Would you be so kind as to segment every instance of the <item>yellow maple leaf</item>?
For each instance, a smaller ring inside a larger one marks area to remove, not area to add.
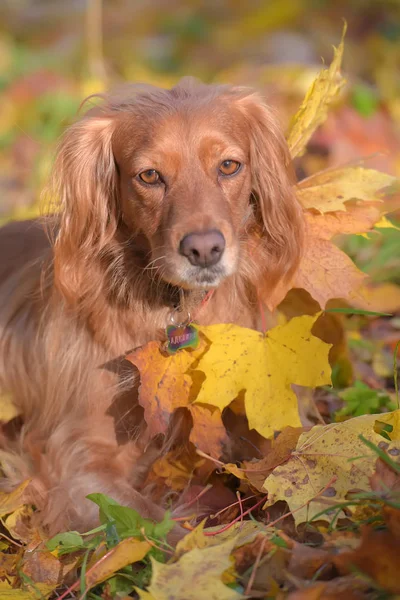
[[[400,410],[389,413],[376,415],[365,415],[340,423],[334,423],[324,426],[319,425],[300,435],[296,448],[287,462],[274,470],[265,480],[264,488],[268,493],[268,500],[265,506],[271,506],[280,499],[287,502],[297,524],[310,520],[323,511],[332,508],[331,514],[325,512],[317,518],[329,522],[334,518],[345,516],[340,508],[334,506],[344,502],[349,491],[353,489],[369,491],[371,488],[369,479],[375,470],[377,454],[360,439],[360,434],[375,445],[397,455],[400,449]],[[390,435],[391,441],[387,440],[373,429],[377,420],[393,427]]]
[[[199,360],[197,369],[203,372],[206,376],[195,402],[217,406],[221,411],[235,399],[241,391],[245,390],[245,407],[250,429],[255,429],[265,437],[270,437],[277,431],[288,425],[297,426],[301,425],[299,416],[296,396],[291,387],[292,384],[313,387],[330,383],[330,369],[328,358],[330,346],[311,334],[312,327],[319,315],[297,317],[285,324],[271,329],[264,335],[256,331],[232,325],[211,325],[200,329],[211,342],[210,348]]]
[[[344,38],[347,27],[346,23],[343,30],[342,38],[338,48],[334,48],[334,57],[329,68],[321,71],[309,89],[298,111],[291,121],[287,138],[289,147],[292,157],[299,156],[304,152],[306,145],[314,132],[326,119],[329,106],[345,83],[345,81],[340,72],[344,46]]]
[[[223,575],[232,565],[230,555],[234,545],[234,540],[229,540],[221,544],[211,547],[193,549],[184,554],[178,561],[172,564],[163,564],[152,559],[152,579],[148,591],[155,600],[168,600],[172,598],[176,600],[238,600],[245,597],[234,590],[224,585],[221,579]]]
[[[305,209],[314,208],[320,212],[345,211],[347,201],[354,199],[370,201],[380,199],[379,192],[396,181],[395,177],[375,170],[358,167],[346,167],[338,169],[323,171],[301,181],[296,187],[296,195]]]

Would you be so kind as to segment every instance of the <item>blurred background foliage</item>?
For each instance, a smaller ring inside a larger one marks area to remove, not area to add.
[[[369,167],[400,176],[400,0],[168,0],[0,0],[0,223],[13,218],[27,218],[40,212],[40,193],[49,171],[57,139],[66,125],[74,119],[84,97],[124,81],[142,81],[168,87],[184,75],[196,76],[207,82],[224,82],[256,86],[278,110],[284,128],[295,112],[323,62],[330,64],[333,46],[339,43],[344,19],[348,22],[343,69],[348,82],[326,121],[313,136],[304,155],[295,164],[299,179],[332,166],[362,162]],[[399,338],[400,318],[396,316],[388,320],[346,320],[347,342],[342,359],[337,361],[340,385],[349,385],[354,378],[361,379],[372,389],[393,388],[393,352]],[[400,312],[400,231],[384,227],[367,238],[359,236],[347,236],[337,241],[361,268],[370,274],[376,287],[371,289],[376,310]],[[386,201],[392,222],[398,222],[398,194]],[[370,393],[357,384],[350,394],[355,406]],[[377,392],[373,398],[374,403],[384,402]],[[352,369],[342,366],[348,364],[348,352],[352,359]]]
[[[400,171],[399,135],[400,117],[400,6],[399,0],[235,0],[67,0],[0,0],[0,218],[26,216],[37,202],[39,192],[47,175],[53,144],[67,123],[75,116],[84,97],[121,81],[145,81],[168,87],[184,75],[194,75],[208,82],[219,81],[253,85],[261,89],[271,103],[278,107],[284,127],[296,109],[323,61],[329,62],[332,55],[331,45],[339,42],[343,18],[349,23],[343,67],[349,83],[328,121],[315,135],[304,158],[297,165],[299,177],[303,177],[319,169],[364,158],[368,164],[394,174]]]

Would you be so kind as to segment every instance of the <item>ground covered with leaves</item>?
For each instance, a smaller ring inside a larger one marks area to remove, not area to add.
[[[400,297],[399,238],[395,211],[400,196],[397,178],[358,162],[337,168],[328,163],[295,186],[307,220],[306,249],[295,280],[268,298],[268,307],[276,313],[277,325],[262,333],[229,325],[198,327],[199,346],[169,356],[158,341],[138,349],[127,357],[140,371],[139,398],[151,436],[165,434],[175,411],[184,409],[191,419],[189,448],[177,448],[155,462],[148,479],[159,498],[183,496],[185,509],[181,516],[167,511],[163,521],[155,524],[104,495],[93,493],[88,499],[99,506],[99,527],[86,533],[68,531],[49,539],[23,495],[28,481],[10,494],[0,493],[0,598],[119,599],[134,597],[146,600],[234,600],[242,598],[274,598],[280,600],[383,599],[400,598],[400,417],[397,368]],[[322,128],[345,83],[341,73],[343,41],[334,53],[333,62],[316,77],[288,128],[288,144],[299,168],[307,169],[313,155],[304,153],[311,140],[333,132]],[[4,424],[15,416],[12,405],[4,400],[0,416]],[[184,534],[176,545],[172,543],[171,532],[178,522]]]

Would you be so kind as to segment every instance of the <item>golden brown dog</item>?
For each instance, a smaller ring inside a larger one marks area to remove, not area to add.
[[[10,393],[24,420],[20,432],[2,436],[7,450],[4,466],[9,484],[30,476],[32,499],[42,512],[42,520],[53,532],[65,528],[89,528],[96,519],[96,507],[84,499],[89,492],[103,492],[149,516],[157,517],[159,513],[138,489],[147,431],[132,391],[133,382],[119,358],[138,346],[162,337],[172,309],[184,303],[186,309],[196,312],[199,324],[230,322],[257,329],[258,323],[258,295],[265,296],[279,282],[292,276],[298,264],[303,240],[303,216],[292,189],[290,158],[284,137],[273,114],[257,94],[247,89],[202,84],[184,79],[170,90],[128,85],[121,93],[110,95],[67,130],[59,146],[49,192],[60,204],[56,217],[48,217],[44,228],[40,221],[9,224],[0,231],[0,383],[2,391]],[[215,290],[209,302],[198,311],[206,290]]]

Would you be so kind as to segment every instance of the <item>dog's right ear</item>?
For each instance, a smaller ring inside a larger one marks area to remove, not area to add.
[[[118,179],[117,170],[112,150],[112,137],[115,125],[113,116],[96,110],[90,112],[81,120],[68,129],[60,143],[50,183],[50,195],[60,203],[60,217],[54,243],[54,274],[56,286],[70,302],[74,303],[84,298],[89,293],[88,282],[94,263],[93,259],[99,256],[110,243],[115,233],[119,219],[119,209],[117,199]]]

